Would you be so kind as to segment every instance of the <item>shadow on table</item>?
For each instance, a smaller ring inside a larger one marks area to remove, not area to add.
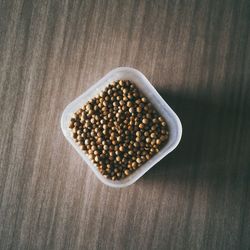
[[[232,175],[243,174],[249,177],[250,174],[247,165],[249,162],[248,150],[250,147],[250,130],[250,117],[247,113],[248,108],[244,100],[239,100],[235,103],[231,100],[225,97],[216,98],[209,98],[206,94],[194,98],[186,93],[182,93],[178,94],[169,92],[159,91],[160,94],[178,115],[182,123],[183,129],[183,133],[181,141],[176,150],[163,159],[143,177],[143,182],[151,181],[156,179],[160,182],[164,182],[167,180],[175,181],[192,180],[198,177],[207,180],[214,179],[222,182],[230,173]]]

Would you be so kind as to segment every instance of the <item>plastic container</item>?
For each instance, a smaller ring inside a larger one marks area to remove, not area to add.
[[[180,141],[182,133],[182,126],[178,117],[175,113],[159,94],[144,75],[139,71],[135,69],[127,67],[120,67],[111,71],[85,92],[68,105],[63,112],[61,119],[61,128],[65,137],[68,141],[75,149],[95,174],[101,182],[111,187],[120,188],[128,186],[134,183],[158,162],[164,157],[176,148]],[[165,146],[155,155],[129,176],[121,180],[112,181],[104,177],[98,170],[88,157],[85,152],[80,149],[71,136],[71,132],[68,126],[73,113],[75,112],[90,100],[101,92],[107,85],[116,80],[131,80],[148,99],[159,113],[166,119],[169,129],[169,139]]]

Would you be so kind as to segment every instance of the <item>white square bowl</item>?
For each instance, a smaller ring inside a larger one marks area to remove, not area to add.
[[[111,71],[107,74],[95,84],[69,104],[67,106],[64,110],[61,119],[61,128],[65,137],[68,141],[75,149],[95,174],[101,182],[111,187],[120,188],[131,185],[143,175],[164,157],[176,148],[180,141],[182,133],[182,126],[179,118],[166,102],[163,99],[144,75],[139,71],[135,69],[127,67],[120,67]],[[165,146],[162,147],[160,151],[147,161],[130,175],[124,179],[115,181],[105,178],[98,170],[96,166],[74,141],[71,135],[71,131],[68,127],[71,118],[74,113],[91,99],[96,96],[112,82],[118,80],[131,80],[137,87],[148,99],[159,113],[166,119],[169,129],[169,138]]]

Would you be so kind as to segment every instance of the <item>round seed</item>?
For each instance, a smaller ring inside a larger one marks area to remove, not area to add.
[[[132,102],[128,101],[127,106],[128,107],[132,107]]]
[[[137,158],[136,161],[137,163],[141,163],[141,159],[139,158]]]
[[[155,133],[151,133],[150,136],[151,138],[155,138],[156,136],[156,134]]]
[[[127,177],[129,174],[129,170],[127,168],[124,172]]]
[[[139,114],[140,113],[142,112],[142,108],[140,106],[136,108],[136,110]]]
[[[157,139],[156,142],[157,145],[160,145],[161,144],[161,140],[159,139]]]
[[[141,136],[141,132],[139,131],[137,131],[136,134],[137,137],[140,137]]]
[[[132,106],[130,109],[129,107],[129,112],[132,113],[134,113],[134,108]]]
[[[140,124],[139,125],[140,130],[141,129],[144,128],[144,124],[142,123]]]

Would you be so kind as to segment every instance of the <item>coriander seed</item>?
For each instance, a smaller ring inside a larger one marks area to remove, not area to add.
[[[73,114],[68,126],[72,133],[72,138],[94,163],[101,174],[105,177],[114,181],[122,179],[128,176],[132,173],[161,149],[168,140],[169,134],[167,123],[163,117],[159,115],[152,105],[142,93],[137,89],[136,85],[129,81],[119,80],[111,83],[98,95],[89,101]]]

